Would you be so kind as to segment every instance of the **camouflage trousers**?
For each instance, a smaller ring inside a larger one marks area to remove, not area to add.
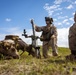
[[[57,46],[57,38],[53,38],[49,41],[43,41],[43,48],[42,46],[43,50],[42,48],[43,53],[42,51],[44,58],[47,58],[48,56],[48,51],[50,47],[52,48],[52,52],[53,56],[57,56],[58,55]]]
[[[69,37],[69,49],[71,50],[71,54],[76,55],[76,41],[75,43],[76,39],[76,36],[73,36]]]

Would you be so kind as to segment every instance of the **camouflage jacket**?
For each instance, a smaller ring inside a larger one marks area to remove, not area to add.
[[[42,35],[41,35],[43,38],[47,38],[45,40],[49,41],[52,35],[54,35],[55,37],[57,37],[57,28],[54,25],[51,25],[49,28],[48,26],[42,26],[42,27],[35,26],[35,29],[38,32],[42,31]],[[48,38],[48,39],[47,39]]]

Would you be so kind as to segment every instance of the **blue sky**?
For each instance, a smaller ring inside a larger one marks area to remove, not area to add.
[[[37,24],[39,26],[47,25],[45,23],[45,16],[49,16],[53,18],[54,20],[54,25],[57,27],[58,31],[58,45],[61,46],[68,46],[68,37],[67,39],[69,27],[74,23],[73,18],[74,14],[76,10],[75,7],[76,9],[76,1],[74,0],[0,0],[0,40],[4,39],[5,35],[11,34],[15,34],[20,36],[23,39],[27,42],[28,42],[28,40],[24,38],[23,38],[22,33],[23,33],[23,29],[27,29],[26,30],[28,34],[32,34],[31,29],[30,19],[33,18],[36,25]],[[40,33],[36,33],[39,35],[40,37]]]

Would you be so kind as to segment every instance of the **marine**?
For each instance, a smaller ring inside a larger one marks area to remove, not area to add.
[[[69,48],[71,52],[72,53],[68,56],[67,57],[71,59],[75,58],[76,60],[76,41],[75,43],[76,39],[76,13],[75,11],[74,18],[74,23],[69,29],[68,41],[69,43]]]
[[[53,56],[57,56],[58,55],[57,44],[57,37],[58,33],[57,35],[57,29],[53,24],[53,18],[47,17],[45,17],[46,26],[38,27],[40,26],[34,25],[35,29],[37,32],[41,32],[42,30],[42,33],[40,39],[43,43],[42,48],[43,57],[46,58],[47,58],[51,55],[47,53],[49,52],[48,51],[51,46],[52,50],[52,54]]]

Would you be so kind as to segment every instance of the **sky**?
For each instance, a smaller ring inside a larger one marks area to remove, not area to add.
[[[39,26],[44,26],[46,25],[45,21],[45,17],[48,16],[53,18],[54,20],[53,24],[57,27],[58,35],[58,40],[57,42],[58,46],[63,47],[68,47],[68,38],[69,30],[70,26],[72,26],[74,22],[73,20],[76,9],[75,10],[76,6],[76,0],[0,0],[0,40],[4,40],[5,36],[8,35],[19,35],[26,43],[31,44],[31,40],[29,37],[29,39],[22,36],[23,32],[23,29],[26,29],[28,35],[32,35],[32,27],[30,21],[30,19],[34,19],[34,23]],[[39,36],[41,35],[41,32],[37,33],[39,32],[36,32],[36,35]],[[42,44],[42,41],[41,43],[39,39],[38,41],[38,44]]]

